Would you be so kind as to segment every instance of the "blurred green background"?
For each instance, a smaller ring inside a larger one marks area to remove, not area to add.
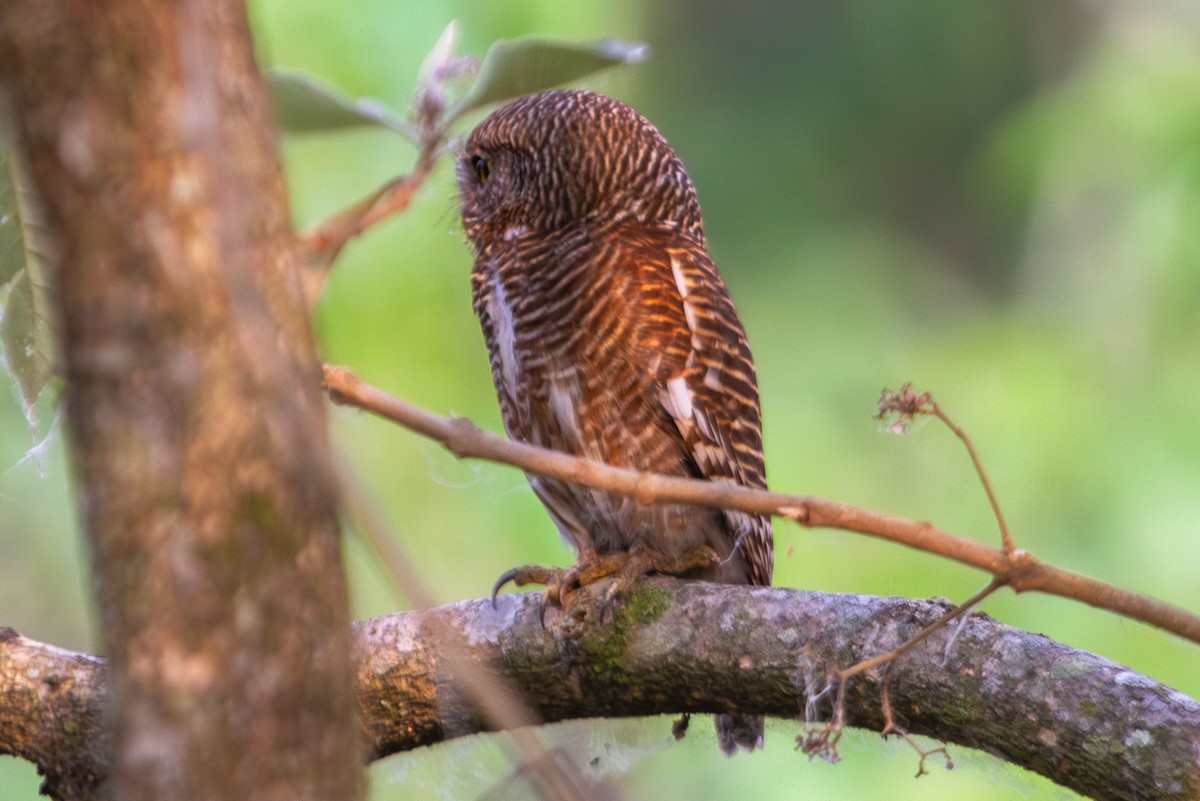
[[[657,124],[683,157],[700,192],[711,246],[746,324],[760,372],[769,478],[776,489],[824,496],[934,523],[991,544],[998,540],[988,506],[961,445],[939,424],[923,424],[899,438],[871,418],[879,390],[909,381],[935,397],[976,439],[1019,545],[1055,563],[1200,611],[1200,81],[1200,16],[1192,5],[1152,0],[1129,6],[1053,0],[861,0],[836,3],[592,0],[576,2],[255,0],[250,7],[263,63],[307,70],[351,92],[406,109],[420,61],[451,18],[461,21],[463,51],[480,55],[494,39],[531,35],[591,40],[612,35],[649,42],[652,59],[600,75],[585,84],[631,103]],[[469,303],[469,266],[446,161],[408,212],[349,247],[331,279],[316,322],[326,358],[415,403],[501,429],[481,337]],[[1071,794],[981,754],[952,747],[956,766],[913,781],[918,760],[907,748],[860,732],[848,738],[841,764],[810,763],[792,747],[800,725],[775,721],[764,753],[724,760],[705,721],[676,746],[665,719],[556,727],[549,734],[616,774],[631,798],[877,798],[1066,798]],[[520,473],[497,465],[458,462],[430,443],[362,414],[337,408],[333,429],[380,500],[438,602],[482,596],[501,571],[520,562],[571,560]],[[0,623],[70,649],[96,648],[60,433],[39,458],[24,459],[30,440],[14,400],[0,411]],[[843,592],[964,598],[986,583],[980,573],[864,537],[779,524],[776,584]],[[1114,659],[1200,698],[1200,649],[1142,625],[1058,599],[1003,593],[983,605],[996,618]],[[409,169],[414,150],[393,134],[363,131],[283,141],[297,224],[308,225]],[[374,798],[525,798],[494,738],[480,737],[382,761],[371,769]],[[350,537],[355,613],[360,618],[404,608],[379,568]],[[30,765],[4,758],[0,763],[0,799],[34,799],[38,782]]]

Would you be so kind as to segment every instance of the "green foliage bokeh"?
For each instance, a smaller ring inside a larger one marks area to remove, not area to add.
[[[790,4],[781,0],[632,2],[426,2],[258,0],[250,5],[263,64],[306,70],[346,90],[405,109],[422,59],[450,18],[459,18],[465,52],[480,54],[497,38],[533,35],[589,40],[613,35],[649,42],[649,62],[608,72],[585,84],[628,101],[656,122],[687,163],[699,190],[712,249],[748,327],[762,388],[769,478],[776,489],[815,494],[919,519],[992,543],[998,540],[986,500],[959,442],[932,422],[896,438],[870,417],[880,389],[909,381],[930,392],[976,439],[1019,545],[1059,564],[1196,610],[1200,608],[1200,117],[1200,30],[1161,2],[1126,10],[1002,2]],[[501,429],[482,342],[469,302],[469,267],[446,161],[406,214],[355,241],[338,263],[317,314],[324,357],[415,403]],[[332,428],[381,500],[420,573],[440,602],[482,596],[501,571],[520,562],[567,563],[571,557],[517,470],[457,461],[433,445],[363,414],[337,408]],[[632,799],[925,797],[1062,798],[1063,791],[984,756],[953,748],[958,768],[915,780],[916,756],[868,735],[853,736],[840,765],[810,764],[791,748],[798,725],[774,723],[765,754],[724,760],[700,720],[682,745],[668,747],[669,724],[657,720],[594,732],[556,730],[588,755],[604,749]],[[82,549],[75,532],[60,440],[34,460],[16,401],[3,407],[0,489],[0,623],[65,647],[92,649]],[[777,584],[834,591],[964,598],[986,583],[977,572],[863,537],[777,525]],[[1099,653],[1200,697],[1200,649],[1143,626],[1058,599],[1001,594],[983,607],[1001,620]],[[415,151],[394,133],[362,131],[284,139],[296,224],[309,225],[408,169]],[[375,765],[372,797],[525,797],[519,785],[499,785],[512,769],[486,737]],[[403,607],[380,570],[352,537],[348,539],[357,618]],[[33,770],[0,760],[0,797],[34,798]]]

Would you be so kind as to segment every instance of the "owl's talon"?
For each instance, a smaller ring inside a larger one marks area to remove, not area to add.
[[[565,608],[575,591],[606,576],[621,572],[629,560],[629,553],[622,551],[601,554],[591,549],[582,553],[577,563],[567,568],[557,568],[533,564],[517,566],[503,573],[494,584],[491,597],[494,609],[499,591],[510,582],[519,587],[529,584],[540,584],[545,586],[540,606],[540,618],[544,626],[546,609],[551,606]]]
[[[629,591],[640,577],[652,574],[682,576],[694,570],[708,569],[720,564],[720,557],[714,549],[707,545],[697,545],[679,554],[669,554],[638,543],[629,552],[621,552],[620,565],[609,572],[615,575],[613,582],[606,588],[600,607],[600,618],[602,622],[612,602]]]
[[[636,577],[627,579],[622,576],[618,576],[606,589],[603,597],[599,606],[599,622],[604,623],[613,603],[618,597],[627,593],[636,579]]]
[[[548,589],[553,582],[555,574],[563,572],[562,570],[541,565],[528,564],[512,568],[504,572],[496,581],[491,592],[491,601],[494,609],[496,605],[496,599],[500,590],[510,582],[519,587],[529,584],[539,584],[546,585]]]

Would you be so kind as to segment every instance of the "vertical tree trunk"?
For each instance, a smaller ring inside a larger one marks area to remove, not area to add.
[[[361,795],[363,750],[351,689],[349,613],[336,529],[335,498],[314,347],[295,272],[291,231],[268,103],[253,57],[244,8],[239,0],[140,1],[6,0],[0,4],[0,75],[47,214],[66,380],[66,416],[106,649],[112,660],[115,747],[112,792],[121,799],[349,799]],[[65,797],[91,794],[86,778],[54,778],[48,788]]]

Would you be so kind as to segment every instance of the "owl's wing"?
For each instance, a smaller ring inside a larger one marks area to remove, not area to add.
[[[630,262],[637,265],[640,310],[639,355],[651,372],[662,408],[671,418],[703,478],[765,489],[760,407],[754,365],[744,330],[723,282],[703,246],[679,242],[676,234],[673,240],[642,237],[634,247],[638,252]],[[747,566],[752,584],[769,585],[773,566],[772,528],[768,517],[728,511],[723,513]]]

